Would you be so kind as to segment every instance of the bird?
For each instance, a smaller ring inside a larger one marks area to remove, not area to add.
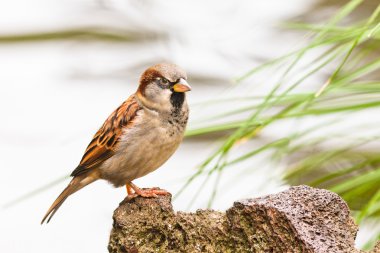
[[[191,90],[191,86],[188,84],[186,72],[177,65],[170,63],[160,63],[146,69],[140,77],[137,91],[133,94],[116,109],[110,115],[95,134],[87,147],[79,164],[71,173],[72,179],[68,185],[52,204],[40,223],[48,223],[67,198],[74,193],[97,180],[102,179],[107,181],[116,187],[126,186],[128,197],[155,197],[169,193],[158,188],[139,188],[132,181],[145,175],[157,169],[169,159],[182,141],[188,120],[189,110],[185,93]]]

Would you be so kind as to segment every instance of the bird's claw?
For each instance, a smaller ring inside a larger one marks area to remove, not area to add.
[[[163,190],[157,187],[153,187],[155,188],[141,189],[140,189],[134,193],[127,196],[128,199],[132,199],[138,196],[140,196],[146,198],[151,198],[151,197],[155,198],[159,196],[160,195],[166,195],[170,193],[165,190]]]

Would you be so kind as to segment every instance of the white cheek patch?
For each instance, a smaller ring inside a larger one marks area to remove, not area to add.
[[[163,89],[158,86],[154,84],[147,86],[145,93],[145,96],[152,106],[159,110],[170,110],[171,108],[170,97],[172,93],[173,92],[169,89]]]

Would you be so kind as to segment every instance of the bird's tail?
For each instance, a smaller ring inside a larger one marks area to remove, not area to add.
[[[45,221],[47,219],[46,223],[50,223],[49,222],[59,208],[63,203],[69,196],[82,188],[98,179],[100,177],[95,173],[91,173],[87,174],[87,173],[73,178],[69,184],[57,198],[53,203],[43,218],[41,222],[42,225]]]

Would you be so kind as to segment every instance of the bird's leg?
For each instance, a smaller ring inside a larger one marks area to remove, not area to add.
[[[135,194],[135,195],[145,197],[156,197],[159,195],[165,195],[169,194],[167,191],[159,189],[160,188],[141,189],[131,182],[130,182],[126,185],[128,185],[134,190]]]
[[[128,196],[133,194],[132,189],[132,188],[129,183],[126,183],[126,188]]]

